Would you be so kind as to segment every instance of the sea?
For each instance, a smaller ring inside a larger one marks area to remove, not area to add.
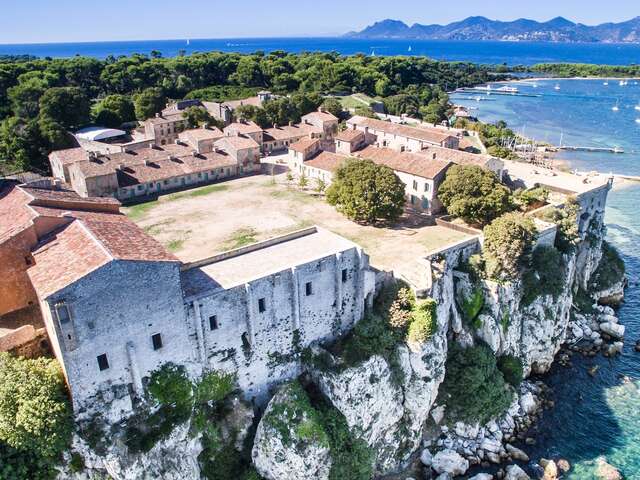
[[[628,479],[640,479],[640,354],[634,351],[634,343],[640,339],[640,292],[637,287],[640,273],[640,183],[631,182],[610,192],[606,214],[609,241],[617,247],[625,260],[630,281],[625,302],[617,313],[627,330],[623,354],[615,359],[574,357],[570,368],[555,366],[543,380],[553,387],[555,408],[547,410],[537,427],[537,445],[523,447],[534,461],[540,458],[564,458],[572,464],[572,470],[567,478],[574,480],[596,479],[596,460],[602,456]],[[617,148],[623,149],[624,153],[565,152],[560,156],[572,169],[640,175],[640,80],[629,80],[625,85],[614,79],[581,80],[527,79],[513,84],[524,96],[473,94],[454,94],[453,101],[471,108],[474,115],[486,122],[504,120],[514,129],[528,136],[554,144]],[[578,62],[628,65],[640,60],[640,45],[566,44],[555,43],[370,40],[335,38],[275,38],[269,39],[183,40],[60,44],[0,45],[0,54],[30,54],[39,56],[68,57],[78,54],[100,58],[159,50],[165,56],[209,50],[247,52],[281,50],[293,52],[310,51],[336,51],[344,54],[363,53],[369,55],[426,55],[432,58],[488,64],[532,64],[542,62]],[[601,367],[592,378],[586,371],[594,365]]]

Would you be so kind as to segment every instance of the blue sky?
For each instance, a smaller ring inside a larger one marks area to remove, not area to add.
[[[0,0],[0,43],[43,43],[47,42],[152,39],[287,36],[316,36],[337,35],[353,29],[359,29],[382,18],[396,18],[411,23],[448,23],[472,15],[482,15],[493,19],[510,20],[521,17],[544,20],[560,15],[587,24],[626,20],[640,13],[638,0],[536,0],[532,1],[496,0],[485,1],[471,0],[439,1],[427,0],[328,0],[318,1],[296,0],[77,0]]]

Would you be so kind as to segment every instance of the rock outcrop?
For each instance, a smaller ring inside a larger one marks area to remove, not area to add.
[[[314,417],[314,412],[310,407],[305,393],[297,383],[283,385],[269,403],[256,432],[252,454],[254,466],[260,475],[268,480],[328,480],[332,464],[327,436]]]

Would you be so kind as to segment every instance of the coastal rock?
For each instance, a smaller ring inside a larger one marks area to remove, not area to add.
[[[604,322],[599,325],[601,332],[605,333],[610,336],[616,339],[621,339],[624,337],[625,329],[624,325],[619,324],[611,322]]]
[[[618,470],[613,466],[608,463],[604,457],[600,457],[596,459],[596,477],[600,480],[622,480],[622,476]]]
[[[507,452],[513,459],[522,461],[527,462],[529,461],[529,458],[527,454],[522,450],[510,444],[505,444],[505,448]]]
[[[455,476],[464,474],[469,469],[469,462],[454,450],[443,450],[437,453],[436,453],[432,460],[432,468],[438,473],[448,473]]]
[[[542,459],[540,464],[544,469],[542,480],[557,480],[559,472],[556,463],[552,460],[546,460]]]
[[[536,411],[538,407],[538,405],[533,395],[529,392],[528,392],[521,396],[519,400],[519,404],[525,414],[530,414]]]
[[[486,473],[480,473],[476,475],[473,475],[475,476],[469,478],[468,480],[493,480],[493,475]]]
[[[300,397],[301,393],[291,384],[285,384],[270,401],[260,422],[256,432],[252,454],[253,464],[260,475],[268,480],[328,480],[332,462],[328,441],[314,432],[313,436],[301,436],[298,425],[311,425],[313,420],[302,404]]]
[[[430,467],[432,463],[432,459],[433,457],[430,451],[429,450],[425,448],[421,453],[420,458],[421,463],[425,466]]]
[[[530,478],[519,466],[514,464],[507,467],[506,470],[505,480],[530,480]]]

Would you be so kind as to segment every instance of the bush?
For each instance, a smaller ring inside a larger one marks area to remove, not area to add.
[[[399,218],[403,211],[405,200],[405,185],[389,167],[378,165],[369,160],[359,159],[350,159],[335,172],[332,183],[327,190],[327,201],[352,220],[371,224],[382,220],[391,221]]]
[[[72,428],[71,409],[67,396],[63,375],[56,360],[42,358],[33,360],[15,357],[3,351],[0,355],[0,478],[54,478],[53,467],[59,462],[62,452],[67,449],[70,442]]]
[[[470,297],[463,299],[461,307],[465,323],[469,326],[476,329],[482,326],[479,320],[479,316],[485,303],[484,294],[482,288],[475,288]]]
[[[541,207],[546,204],[549,193],[547,189],[543,187],[539,187],[531,189],[515,191],[514,197],[515,203],[520,206],[521,210],[526,211]]]
[[[515,387],[518,387],[522,381],[524,375],[522,361],[518,358],[512,355],[504,355],[500,357],[499,356],[497,364],[498,368],[502,373],[506,382]]]
[[[494,173],[477,166],[466,166],[454,165],[447,172],[446,177],[438,189],[438,197],[450,214],[462,218],[468,223],[476,225],[485,225],[501,215],[513,209],[510,191],[503,185],[499,181]]]
[[[435,332],[437,327],[436,303],[432,298],[421,302],[416,305],[411,314],[411,319],[408,330],[407,341],[414,344],[422,344],[429,340]]]
[[[196,399],[198,403],[216,402],[221,401],[229,395],[234,389],[235,378],[233,374],[227,373],[227,374],[214,371],[206,373],[198,384],[196,390]]]
[[[625,265],[617,250],[609,243],[603,240],[602,247],[602,257],[592,279],[592,285],[596,292],[608,289],[624,279],[625,271]]]
[[[517,213],[508,213],[500,217],[484,228],[484,234],[483,257],[485,261],[487,275],[491,278],[498,280],[514,280],[518,277],[522,267],[528,263],[528,259],[534,240],[536,229],[532,220]]]
[[[574,198],[569,197],[562,208],[554,208],[545,211],[542,219],[556,224],[558,228],[555,242],[555,246],[563,253],[568,254],[572,253],[575,249],[580,241],[578,225],[578,215],[580,211],[580,206]]]
[[[450,348],[446,366],[445,378],[440,388],[438,404],[447,404],[447,414],[450,421],[462,420],[467,423],[479,422],[483,424],[503,413],[509,406],[513,397],[513,392],[505,381],[503,375],[497,367],[495,355],[487,345],[483,344],[465,349],[454,343]]]
[[[183,366],[178,366],[171,363],[167,363],[158,370],[151,374],[148,386],[148,390],[153,399],[160,405],[173,405],[187,408],[191,408],[193,400],[193,386],[187,375]]]
[[[555,299],[561,294],[565,286],[565,279],[564,262],[561,254],[555,247],[539,246],[533,251],[530,267],[523,276],[523,305],[529,305],[538,297],[542,295],[552,295]]]

